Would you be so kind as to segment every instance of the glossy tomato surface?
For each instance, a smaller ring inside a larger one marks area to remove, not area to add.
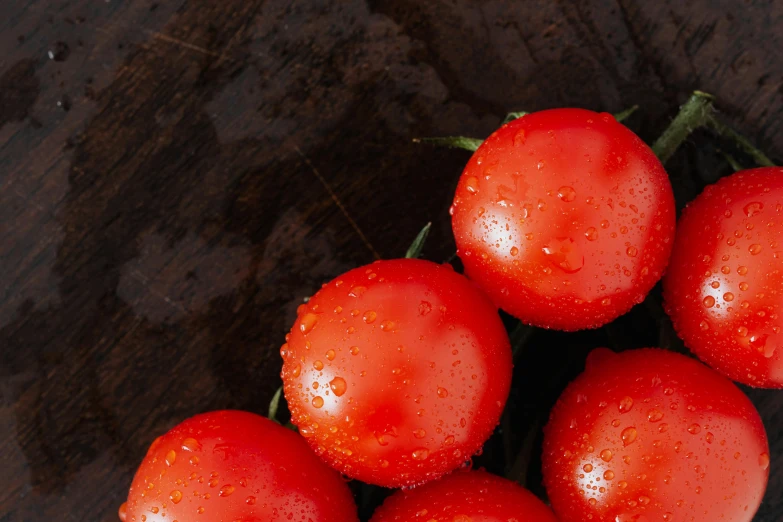
[[[742,171],[727,177],[710,186],[687,207],[680,219],[670,271],[664,280],[664,293],[667,310],[678,333],[690,349],[706,363],[734,380],[753,386],[783,388],[783,239],[783,168],[775,167]]]
[[[572,382],[558,400],[545,431],[542,461],[545,485],[553,507],[561,522],[639,522],[643,521],[688,522],[716,521],[749,522],[759,506],[766,487],[769,470],[769,453],[766,435],[759,415],[747,397],[730,381],[697,361],[675,353],[657,349],[639,349],[616,354],[606,349],[597,349],[589,355],[585,372]]]
[[[382,506],[377,509],[370,522],[411,522],[420,520],[426,522],[506,522],[510,521],[529,522],[558,522],[550,509],[532,493],[513,482],[482,471],[457,471],[439,480],[412,489],[399,491],[387,498]]]
[[[506,124],[490,136],[471,157],[459,181],[452,209],[452,224],[458,250],[468,276],[479,283],[501,308],[531,325],[570,331],[599,327],[628,311],[635,304],[641,302],[663,273],[671,251],[675,224],[675,211],[672,190],[664,168],[647,145],[612,116],[579,109],[556,109],[533,113]]]
[[[508,337],[494,305],[473,284],[450,267],[416,259],[382,261],[350,271],[325,285],[301,309],[282,351],[284,390],[294,422],[317,453],[342,473],[369,483],[392,487],[423,483],[455,469],[481,447],[496,426],[509,392],[512,361]]]
[[[296,433],[258,415],[237,411],[218,411],[191,417],[154,441],[135,475],[126,504],[120,511],[128,522],[228,522],[238,520],[245,522],[333,522],[358,521],[353,497],[339,474],[321,462]]]

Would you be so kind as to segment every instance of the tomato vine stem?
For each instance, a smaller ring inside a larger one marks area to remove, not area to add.
[[[717,134],[734,142],[740,149],[753,158],[759,166],[775,166],[772,161],[746,138],[719,120],[716,116],[716,111],[713,104],[715,97],[697,89],[681,107],[678,113],[664,132],[652,145],[652,149],[662,163],[666,163],[692,132],[700,128],[709,128]],[[732,166],[737,169],[733,162]]]

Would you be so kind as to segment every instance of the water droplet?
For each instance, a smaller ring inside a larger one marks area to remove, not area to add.
[[[617,485],[620,489],[624,489],[627,488],[627,484],[628,485],[626,481],[622,480],[617,483]]]
[[[356,298],[360,297],[366,292],[367,288],[363,286],[357,286],[352,288],[348,295],[351,297],[356,297]],[[357,314],[358,316],[358,312],[357,310]]]
[[[307,334],[314,328],[318,321],[318,316],[313,313],[306,313],[300,321],[300,330],[303,334]]]
[[[753,244],[749,246],[748,250],[751,254],[752,255],[758,255],[762,250],[762,246],[759,244]]]
[[[444,444],[448,446],[453,445],[455,441],[455,437],[451,435],[448,435],[444,441]]]
[[[762,470],[766,470],[769,468],[770,460],[770,456],[768,453],[764,452],[759,455],[758,461],[759,465],[762,469]]]
[[[315,396],[312,400],[312,404],[314,408],[319,408],[323,407],[324,403],[324,399],[323,398],[319,396]]]
[[[168,451],[165,457],[165,461],[167,466],[171,466],[175,461],[177,456],[175,451],[173,450],[169,450],[171,451]]]
[[[611,303],[611,299],[609,298],[605,298],[601,300],[601,305],[604,306],[609,306]]]
[[[334,394],[338,397],[343,395],[347,389],[347,384],[345,380],[341,377],[336,377],[331,380],[329,384],[330,388]]]
[[[748,268],[745,266],[739,266],[737,270],[737,273],[740,275],[746,275],[748,272]]]
[[[254,505],[256,502],[256,498],[253,496],[249,496],[245,499],[245,503],[248,505]]]
[[[589,227],[585,232],[585,236],[588,241],[594,241],[598,238],[598,234],[596,229],[593,227]]]
[[[576,197],[576,192],[574,188],[569,186],[561,186],[558,190],[558,196],[562,201],[567,202],[572,202]]]
[[[197,513],[199,514],[203,514],[205,511],[205,509],[201,506],[200,505],[197,509]]]
[[[763,208],[763,203],[759,202],[751,202],[745,206],[743,210],[748,217],[752,217],[760,213]]]
[[[376,312],[375,312],[371,310],[365,312],[362,318],[365,323],[370,324],[374,322],[376,320],[377,316]]]
[[[723,296],[724,301],[729,302],[733,301],[734,297],[734,294],[730,292],[726,292]]]
[[[183,441],[181,446],[183,450],[193,452],[198,451],[202,448],[200,444],[195,438],[187,438]]]
[[[661,420],[664,416],[664,414],[660,411],[656,409],[652,409],[647,412],[647,417],[650,422],[657,422]]]
[[[514,146],[520,146],[524,144],[526,139],[525,129],[521,129],[514,135],[513,142]]]
[[[627,248],[626,253],[629,257],[636,257],[638,251],[636,247],[631,246]]]
[[[633,399],[629,396],[625,396],[619,403],[618,408],[621,413],[626,413],[632,409],[634,403]]]
[[[668,426],[669,427],[667,423],[661,423],[658,427],[658,428],[659,433],[664,433],[668,430]]]
[[[589,473],[593,470],[593,466],[591,464],[587,463],[582,468],[584,472]]]
[[[465,187],[468,192],[472,194],[476,194],[479,189],[478,185],[479,181],[476,177],[471,176],[466,179],[465,183]]]
[[[229,484],[226,484],[221,487],[219,491],[219,496],[222,497],[227,497],[231,495],[235,490],[235,487]]]
[[[58,41],[54,44],[53,48],[48,51],[48,57],[52,60],[58,62],[62,62],[68,59],[70,52],[70,48],[66,42]]]
[[[605,449],[601,451],[600,456],[602,460],[606,462],[610,462],[611,461],[613,456],[612,451],[608,449]]]
[[[174,504],[178,504],[182,499],[182,495],[181,491],[177,490],[175,490],[170,493],[170,499]]]
[[[419,305],[419,313],[421,316],[425,316],[431,312],[432,308],[432,304],[426,301],[422,301]]]
[[[624,446],[628,446],[636,440],[638,433],[635,427],[627,427],[621,432],[621,436],[622,440]]]
[[[322,370],[324,367],[323,361],[317,360],[313,362],[313,368],[318,371]]]
[[[584,265],[584,256],[580,251],[572,238],[557,238],[542,248],[543,253],[548,256],[551,263],[562,270],[567,273],[575,273],[582,269]]]
[[[701,426],[698,424],[694,423],[687,428],[687,431],[692,434],[698,434],[701,430]]]
[[[351,346],[349,350],[352,356],[353,354],[354,356],[358,354],[360,350],[359,350],[358,346]]]
[[[609,470],[606,470],[603,475],[603,478],[606,480],[611,480],[613,479],[615,475],[613,471]]]
[[[380,327],[382,331],[386,332],[390,332],[394,330],[396,326],[395,322],[391,320],[386,320],[381,322]]]
[[[426,435],[426,431],[420,428],[413,431],[413,433],[415,438],[420,439],[424,438]]]
[[[429,450],[425,448],[418,448],[413,451],[411,455],[414,460],[423,461],[421,460],[426,460],[429,456]]]
[[[448,392],[445,388],[439,387],[437,389],[437,393],[438,397],[443,398],[449,397],[448,396]]]
[[[519,252],[519,251],[518,247],[514,246],[510,249],[510,255],[513,256],[517,256]]]
[[[331,349],[326,352],[326,358],[330,361],[334,360],[336,356],[336,354],[334,350]]]
[[[715,302],[715,301],[714,297],[707,295],[709,296],[704,297],[703,301],[702,301],[705,307],[710,308],[714,306]]]
[[[710,326],[708,322],[706,320],[702,320],[699,325],[701,330],[704,331],[705,331],[709,330]]]

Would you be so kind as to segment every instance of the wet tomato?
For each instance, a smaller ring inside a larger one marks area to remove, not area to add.
[[[297,434],[261,416],[239,411],[215,411],[187,419],[153,442],[134,477],[127,501],[119,511],[127,522],[218,522],[240,520],[244,522],[301,521],[324,522],[358,521],[355,503],[349,490],[340,476],[317,458]]]
[[[292,413],[292,419],[313,449],[335,468],[349,476],[373,484],[392,487],[420,484],[455,469],[481,447],[496,426],[509,392],[512,362],[508,337],[494,305],[473,283],[453,271],[450,266],[412,259],[382,261],[350,271],[325,285],[301,309],[281,353],[284,359],[283,376],[285,395]]]
[[[639,349],[616,354],[599,348],[589,355],[585,372],[569,385],[556,403],[545,431],[542,461],[545,485],[555,512],[562,522],[636,522],[649,521],[682,522],[721,520],[727,522],[749,522],[759,506],[767,484],[769,461],[767,438],[759,415],[748,398],[730,381],[697,361],[675,353],[657,349]]]
[[[428,521],[471,522],[501,522],[514,521],[537,522],[557,522],[553,513],[544,503],[531,493],[513,482],[482,471],[473,471],[469,472],[457,471],[439,480],[412,489],[399,491],[387,498],[382,506],[377,509],[370,522],[405,522],[417,520]]]
[[[686,208],[679,222],[670,272],[664,280],[664,293],[667,310],[678,333],[690,349],[705,362],[728,377],[751,386],[783,388],[783,238],[783,168],[775,167],[743,171],[724,178],[708,188]]]
[[[671,186],[664,168],[647,145],[610,115],[578,109],[556,109],[534,113],[508,123],[491,135],[471,157],[460,179],[451,211],[453,229],[459,253],[468,276],[479,283],[500,307],[528,324],[567,331],[598,327],[611,321],[641,301],[661,276],[671,253],[675,223],[675,209]]]

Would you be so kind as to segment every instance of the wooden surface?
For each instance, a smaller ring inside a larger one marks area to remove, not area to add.
[[[569,105],[616,112],[638,102],[642,109],[627,123],[649,141],[661,131],[691,89],[699,88],[717,95],[726,119],[779,161],[783,153],[783,2],[772,0],[565,1],[273,0],[3,0],[0,4],[0,350],[0,521],[114,521],[137,465],[153,438],[187,416],[210,409],[235,408],[262,411],[279,383],[279,346],[301,300],[343,270],[383,257],[400,256],[423,223],[434,221],[424,257],[443,261],[454,251],[447,208],[467,153],[414,145],[411,137],[456,134],[485,137],[507,112]],[[581,370],[586,351],[600,344],[624,348],[658,343],[658,331],[636,309],[609,328],[584,334],[535,333],[516,369],[513,399],[526,412],[511,421],[522,432],[542,419],[563,386]],[[783,521],[783,392],[750,390],[769,432],[772,460],[770,487],[756,521]],[[669,164],[680,204],[725,171],[706,135],[697,135]],[[534,458],[527,472],[528,485],[540,493],[538,464]]]

